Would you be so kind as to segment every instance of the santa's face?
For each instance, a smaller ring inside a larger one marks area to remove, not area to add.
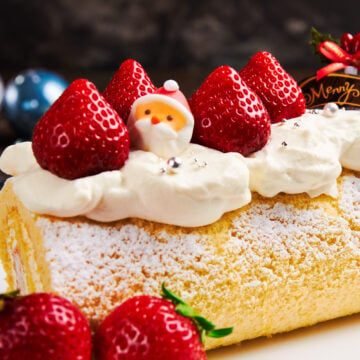
[[[167,104],[160,102],[146,102],[138,104],[135,110],[135,121],[150,120],[152,125],[156,125],[161,123],[165,124],[176,132],[180,131],[186,124],[187,120],[183,113]]]
[[[177,155],[184,150],[191,140],[193,125],[184,112],[173,106],[169,103],[165,103],[161,101],[148,100],[135,103],[128,122],[128,126],[133,146],[136,148],[152,152],[162,157],[166,158]]]

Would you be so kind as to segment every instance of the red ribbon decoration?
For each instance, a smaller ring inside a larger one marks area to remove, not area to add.
[[[319,80],[325,76],[335,71],[340,70],[349,66],[353,66],[360,70],[360,50],[354,54],[350,54],[348,53],[338,45],[335,43],[330,41],[326,41],[321,43],[318,47],[319,51],[327,58],[335,62],[328,65],[321,69],[317,73],[317,80]]]

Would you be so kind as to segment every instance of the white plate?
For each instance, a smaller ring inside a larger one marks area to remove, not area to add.
[[[360,314],[347,317],[326,322],[310,327],[297,330],[287,333],[276,335],[271,338],[261,338],[245,341],[240,345],[215,350],[208,353],[208,360],[301,360],[345,360],[360,359]]]
[[[223,348],[208,352],[208,360],[301,360],[317,360],[321,359],[334,360],[360,359],[360,314],[347,317],[326,322],[307,328],[297,330],[287,333],[276,335],[271,338],[261,338],[245,341],[242,344]],[[5,286],[4,273],[0,262],[0,294],[4,289]]]

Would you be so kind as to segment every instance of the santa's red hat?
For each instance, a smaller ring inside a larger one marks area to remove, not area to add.
[[[190,111],[190,107],[186,98],[183,93],[179,90],[179,86],[177,82],[174,80],[168,80],[166,81],[165,81],[162,87],[156,90],[157,91],[153,94],[165,95],[177,101]]]

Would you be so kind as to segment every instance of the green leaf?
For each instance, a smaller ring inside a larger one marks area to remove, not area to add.
[[[234,328],[232,327],[230,328],[228,328],[216,329],[209,332],[207,334],[208,337],[217,338],[225,337],[226,336],[232,333]]]
[[[181,298],[176,295],[166,288],[164,281],[162,284],[162,288],[163,294],[160,295],[165,299],[169,300],[175,304],[175,305],[180,304],[186,304]]]
[[[216,338],[224,337],[232,333],[233,327],[230,328],[216,329],[214,324],[205,318],[199,315],[185,302],[178,296],[166,288],[165,283],[162,283],[162,292],[161,296],[165,299],[171,301],[176,307],[176,312],[183,316],[191,319],[196,327],[199,333],[202,343],[205,344],[205,336]]]
[[[7,293],[1,294],[0,295],[0,311],[2,311],[4,309],[5,305],[5,301],[7,300],[11,300],[16,299],[22,297],[18,294],[20,294],[20,290],[15,290]]]
[[[211,331],[215,329],[215,325],[211,322],[205,318],[201,316],[197,315],[194,316],[195,321],[199,324],[199,326],[207,331]]]
[[[17,289],[17,290],[12,291],[7,293],[1,294],[0,293],[0,298],[3,299],[15,299],[20,297],[19,294],[20,294],[20,290]]]
[[[318,51],[318,47],[322,42],[327,41],[331,41],[339,45],[340,45],[340,40],[332,37],[330,34],[323,34],[319,32],[316,28],[312,27],[311,30],[311,34],[312,40],[311,38],[310,44],[313,48],[314,53],[320,57],[321,61],[327,63],[331,63],[331,61],[321,54],[319,50]]]
[[[182,304],[178,304],[176,307],[176,312],[183,316],[187,317],[192,318],[196,317],[196,313],[194,311],[188,304],[184,303]]]
[[[200,334],[200,338],[203,345],[205,345],[206,330],[202,329]]]

